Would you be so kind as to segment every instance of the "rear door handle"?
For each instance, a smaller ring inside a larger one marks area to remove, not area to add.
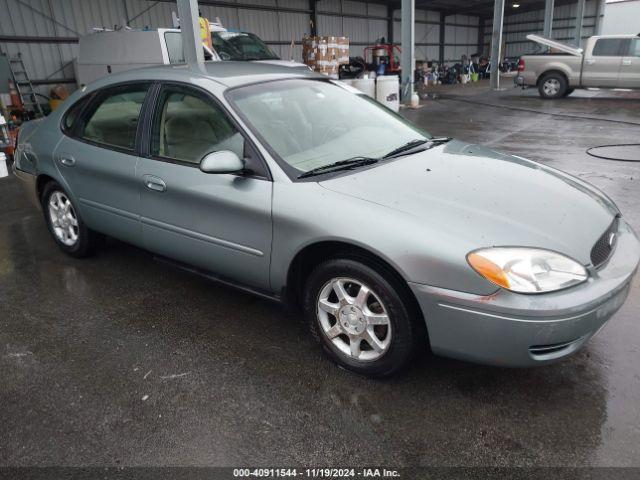
[[[632,65],[632,61],[629,59],[625,59],[623,60],[622,61],[622,65],[627,66]]]
[[[69,155],[61,155],[59,159],[60,163],[65,166],[69,167],[73,167],[74,166],[76,162],[75,158]]]
[[[144,175],[143,178],[145,186],[149,189],[154,191],[163,192],[167,190],[166,184],[161,178],[150,175]]]

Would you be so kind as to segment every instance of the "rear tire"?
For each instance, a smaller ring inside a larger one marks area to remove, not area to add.
[[[566,78],[562,73],[551,72],[550,73],[544,74],[540,80],[538,86],[540,96],[545,99],[554,99],[563,97],[567,90],[568,86]]]
[[[63,252],[73,257],[80,258],[86,257],[95,253],[96,247],[105,239],[102,235],[89,229],[84,223],[71,199],[64,189],[56,181],[51,181],[44,186],[41,198],[41,202],[47,226],[55,242]]]
[[[310,331],[328,356],[340,366],[359,374],[372,377],[390,376],[404,366],[416,350],[417,340],[426,341],[412,313],[412,309],[396,279],[383,269],[375,269],[357,259],[345,258],[336,258],[324,262],[316,267],[307,279],[303,300],[303,308]]]

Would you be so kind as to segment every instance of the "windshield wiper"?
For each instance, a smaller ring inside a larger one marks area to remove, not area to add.
[[[378,162],[380,160],[375,158],[358,156],[321,166],[300,174],[297,178],[305,178],[325,173],[356,168],[361,166],[370,165]]]
[[[441,144],[449,142],[453,138],[449,137],[433,137],[429,139],[418,139],[410,141],[403,145],[393,150],[382,157],[383,159],[391,158],[397,156],[406,154],[410,152],[419,147],[422,147],[421,150],[426,150]]]

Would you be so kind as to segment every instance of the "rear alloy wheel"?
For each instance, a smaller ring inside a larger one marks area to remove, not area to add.
[[[54,234],[58,241],[68,247],[72,247],[77,243],[79,236],[79,226],[77,217],[73,206],[65,193],[59,191],[55,191],[50,195],[47,207],[49,218]]]
[[[539,93],[542,98],[549,99],[562,98],[567,90],[567,83],[566,79],[562,74],[556,73],[550,73],[545,75],[544,75],[539,84]]]
[[[311,273],[306,284],[304,299],[304,308],[311,332],[327,354],[338,364],[359,374],[375,377],[388,376],[404,366],[414,350],[414,344],[418,336],[418,329],[409,311],[408,305],[397,280],[382,269],[375,269],[355,259],[337,258],[322,263]]]
[[[69,196],[57,182],[51,181],[45,185],[41,198],[45,219],[50,232],[61,250],[74,257],[86,257],[93,253],[97,244],[103,239],[102,235],[92,231],[86,227]]]

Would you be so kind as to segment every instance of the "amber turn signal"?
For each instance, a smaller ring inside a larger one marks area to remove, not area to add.
[[[497,265],[491,261],[480,255],[472,252],[473,253],[468,254],[467,259],[472,268],[486,279],[500,286],[508,289],[510,285],[509,281],[503,270]]]

